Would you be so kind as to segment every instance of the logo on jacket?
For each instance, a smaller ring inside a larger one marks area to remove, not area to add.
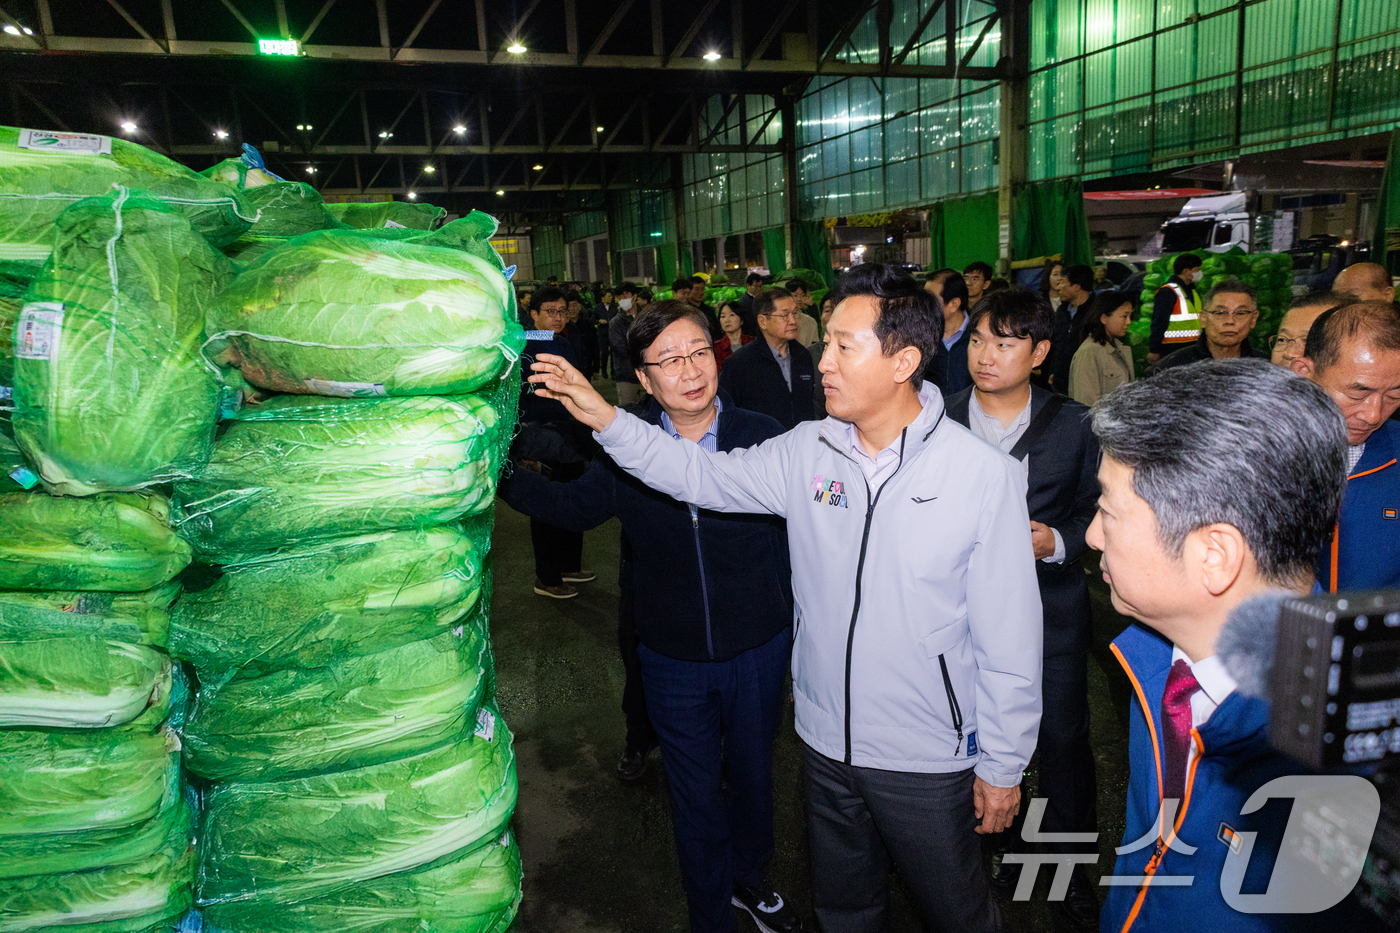
[[[817,475],[812,482],[815,502],[839,508],[848,508],[848,500],[842,481],[828,480],[823,476]]]
[[[1385,520],[1397,520],[1397,510],[1393,508],[1385,508],[1383,511],[1383,516]]]

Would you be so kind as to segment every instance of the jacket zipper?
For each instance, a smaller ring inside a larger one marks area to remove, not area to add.
[[[707,648],[710,660],[713,661],[715,657],[712,636],[711,616],[708,598],[708,591],[705,576],[698,524],[698,512],[694,507],[690,507],[699,571],[705,622],[705,629]]]
[[[1121,933],[1128,933],[1140,911],[1151,884],[1150,879],[1154,877],[1170,846],[1163,836],[1163,828],[1159,823],[1159,834],[1151,856],[1143,871],[1144,879]],[[1170,836],[1175,840],[1179,828],[1183,827],[1192,796],[1196,767],[1205,753],[1204,743],[1200,740],[1198,731],[1193,727],[1191,734],[1193,742],[1197,742],[1197,754],[1190,768],[1175,822],[1170,831]],[[1162,799],[1159,786],[1159,818]]]
[[[948,701],[953,724],[957,735],[957,742],[954,755],[955,759],[960,753],[963,736],[963,719],[960,708],[950,676],[944,654],[940,653],[938,659]]]
[[[855,578],[855,590],[854,603],[849,627],[845,666],[845,701],[844,705],[845,747],[844,764],[852,765],[851,690],[851,676],[854,636],[861,603],[863,567],[867,552],[869,535],[873,519],[873,511],[884,489],[888,487],[902,466],[908,426],[901,433],[901,439],[899,461],[894,471],[871,497],[868,479],[864,479],[864,470],[861,471],[869,502],[866,513]]]

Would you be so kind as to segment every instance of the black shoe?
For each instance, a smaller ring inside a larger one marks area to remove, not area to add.
[[[1022,866],[1020,863],[1006,862],[1005,857],[1008,853],[1005,849],[994,852],[989,880],[996,887],[1002,889],[1011,889],[1017,884]]]
[[[1065,898],[1058,906],[1059,912],[1077,929],[1089,933],[1099,930],[1100,905],[1094,890],[1086,875],[1076,868],[1072,874]]]
[[[651,745],[643,749],[627,748],[618,763],[616,769],[619,779],[628,784],[639,780],[646,775],[649,769]]]
[[[765,887],[735,887],[731,901],[733,906],[741,908],[749,914],[762,933],[801,933],[804,929],[801,919],[793,909],[785,903],[780,895]]]

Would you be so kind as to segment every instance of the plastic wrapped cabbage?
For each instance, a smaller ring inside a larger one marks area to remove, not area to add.
[[[163,729],[150,733],[116,730],[91,730],[79,732],[54,732],[19,730],[0,731],[0,799],[6,803],[0,810],[0,858],[9,859],[40,835],[106,832],[130,828],[150,819],[179,797],[179,742],[173,732]]]
[[[444,864],[413,872],[396,874],[358,883],[335,894],[287,904],[268,905],[236,903],[214,905],[203,911],[207,933],[505,933],[517,913],[521,894],[521,857],[513,836],[508,830],[498,840]]]
[[[234,241],[255,220],[256,214],[244,201],[241,194],[143,146],[116,137],[22,129],[0,126],[0,259],[43,260],[53,248],[53,224],[63,210],[84,198],[106,194],[114,185],[142,189],[181,213],[202,236],[217,246]]]
[[[181,571],[191,560],[190,546],[169,529],[169,506],[163,498],[131,494],[108,495],[79,499],[48,496],[42,493],[17,492],[0,494],[0,590],[91,590],[136,592],[160,586]]]
[[[352,227],[368,229],[377,228],[406,228],[420,230],[433,230],[446,216],[445,209],[426,203],[414,203],[403,201],[328,204],[327,208],[336,219]]]
[[[164,648],[167,644],[170,619],[168,609],[180,591],[179,583],[168,583],[149,591],[128,593],[110,592],[50,591],[42,592],[0,591],[0,641],[24,638],[60,637],[96,637],[138,645],[146,645]]]
[[[210,462],[197,478],[177,485],[178,530],[203,553],[227,560],[244,553],[296,546],[318,540],[382,530],[431,526],[486,510],[492,504],[499,461],[499,420],[495,409],[477,396],[424,396],[384,399],[349,399],[282,396],[239,412],[233,424],[217,442]]]
[[[30,262],[0,261],[0,410],[9,408],[12,402],[10,389],[13,385],[14,357],[14,329],[23,304],[23,297],[33,279],[39,274],[42,264]]]
[[[236,189],[250,189],[282,181],[281,177],[267,170],[263,157],[257,149],[248,143],[243,143],[240,157],[225,159],[198,173],[203,177]]]
[[[202,815],[198,898],[202,905],[229,903],[277,904],[337,893],[365,881],[411,871],[490,844],[499,837],[511,817],[518,793],[510,732],[494,707],[480,708],[473,738],[377,765],[313,777],[266,783],[218,785],[207,794]]]
[[[30,637],[0,640],[0,727],[92,729],[126,725],[151,710],[163,719],[169,703],[173,672],[169,656],[151,647],[92,637]]]
[[[510,312],[513,300],[509,283],[496,264],[462,250],[332,231],[305,234],[270,250],[241,272],[209,312],[205,354],[216,363],[239,368],[247,382],[275,391],[333,396],[444,395],[474,391],[504,375],[525,346],[523,332]]]
[[[142,193],[121,190],[110,196],[86,199],[65,210],[56,221],[55,255],[27,291],[15,333],[14,437],[51,490],[66,495],[87,495],[97,491],[137,489],[187,476],[207,459],[219,411],[220,388],[215,374],[199,353],[205,312],[232,275],[234,267],[172,209]]]
[[[470,539],[453,525],[427,529],[377,533],[328,541],[223,565],[223,576],[206,589],[185,594],[173,613],[171,651],[194,664],[204,681],[216,680],[227,671],[251,676],[290,667],[315,668],[338,658],[372,653],[441,634],[468,616],[481,595],[481,555]]]
[[[81,871],[139,861],[157,853],[171,838],[180,837],[188,840],[193,837],[193,812],[187,791],[172,796],[152,818],[131,825],[64,833],[38,833],[6,837],[7,847],[0,852],[0,879]]]
[[[466,737],[486,683],[487,636],[473,625],[375,654],[337,659],[321,667],[287,669],[257,677],[202,684],[184,734],[185,764],[191,771],[211,780],[265,781],[373,764]]]
[[[72,930],[76,933],[134,933],[160,926],[174,927],[193,901],[192,891],[196,861],[187,819],[168,821],[158,848],[136,861],[110,862],[90,870],[13,877],[0,883],[0,931]]]

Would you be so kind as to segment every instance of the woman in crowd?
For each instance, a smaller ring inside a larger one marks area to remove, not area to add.
[[[743,320],[737,302],[726,302],[720,306],[718,317],[719,323],[724,335],[715,342],[715,353],[717,364],[721,366],[739,347],[752,342],[755,338],[743,332]]]
[[[1064,264],[1059,260],[1047,260],[1043,268],[1039,288],[1042,295],[1050,302],[1052,309],[1058,309],[1062,300],[1059,295],[1063,279]]]
[[[1095,300],[1093,310],[1098,314],[1087,323],[1086,334],[1088,338],[1082,343],[1072,359],[1069,380],[1069,394],[1073,399],[1086,405],[1092,405],[1115,388],[1134,379],[1134,366],[1131,348],[1125,341],[1135,306],[1129,296],[1115,291],[1102,293]]]

